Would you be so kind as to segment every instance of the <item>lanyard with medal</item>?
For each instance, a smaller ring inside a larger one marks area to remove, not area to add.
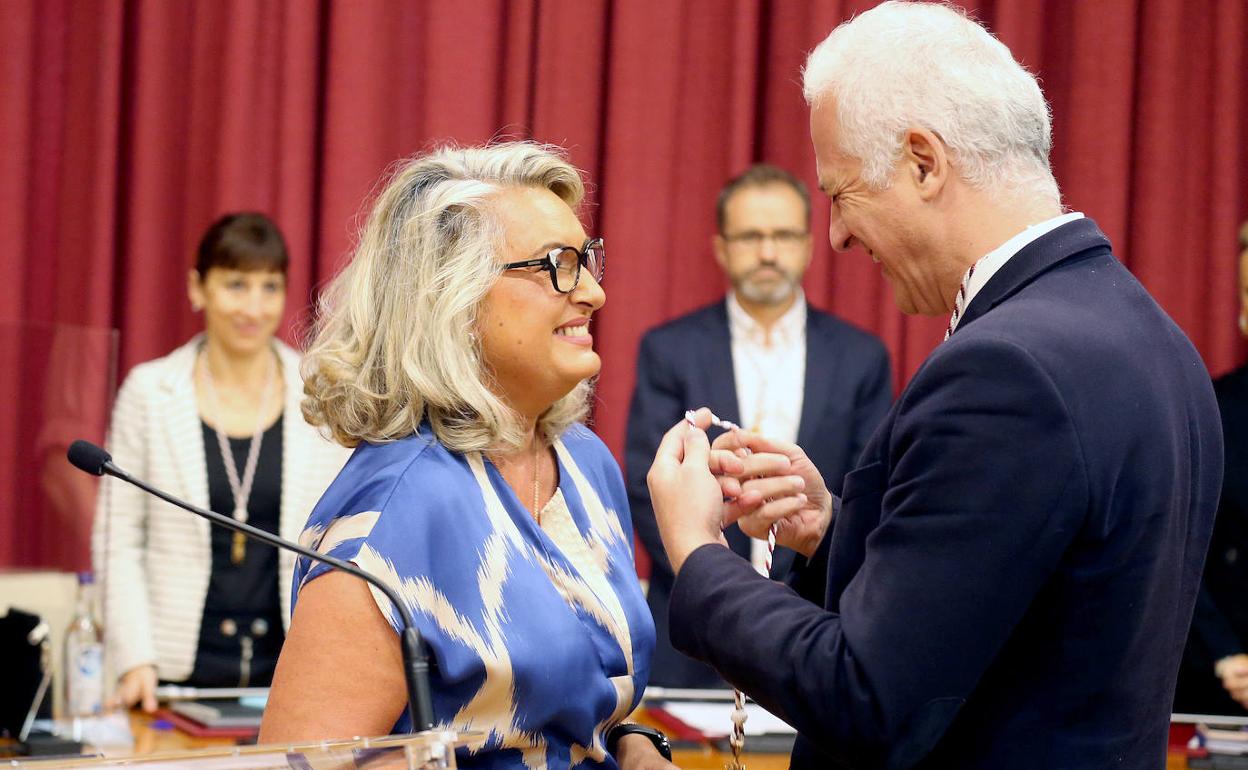
[[[734,688],[734,709],[731,716],[733,727],[729,740],[732,753],[732,761],[726,765],[725,770],[746,770],[741,758],[745,742],[744,726],[748,716],[745,706],[745,697],[741,690]],[[777,525],[773,524],[768,530],[765,566],[769,576],[776,542]],[[735,432],[742,430],[737,424],[722,419],[711,413],[711,425]],[[694,419],[695,411],[691,410],[685,412],[685,420],[691,425],[695,425]]]

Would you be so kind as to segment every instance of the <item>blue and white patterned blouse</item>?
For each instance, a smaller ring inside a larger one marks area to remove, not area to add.
[[[387,580],[407,603],[438,665],[432,676],[434,718],[443,728],[484,733],[484,738],[457,755],[459,766],[475,768],[615,768],[616,762],[605,751],[605,731],[635,708],[647,680],[655,630],[635,573],[631,520],[620,470],[603,443],[583,425],[572,426],[554,445],[559,465],[559,486],[537,524],[490,461],[477,454],[449,452],[424,424],[417,434],[391,444],[361,444],[314,509],[300,542],[353,563]],[[294,576],[295,591],[328,568],[300,557]],[[384,596],[374,589],[374,599],[396,629],[402,624]],[[393,732],[412,730],[406,710]]]

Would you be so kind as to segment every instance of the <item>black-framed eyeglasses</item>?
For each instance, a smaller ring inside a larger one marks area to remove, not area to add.
[[[504,264],[501,269],[507,270],[531,267],[542,267],[549,273],[553,287],[560,293],[570,293],[578,286],[582,268],[586,268],[598,283],[602,283],[605,273],[605,254],[603,238],[588,239],[580,250],[570,245],[550,250],[543,257]]]
[[[810,234],[804,231],[783,229],[770,232],[751,230],[734,234],[723,234],[723,238],[728,244],[751,250],[760,250],[766,241],[771,240],[777,249],[783,250],[794,249],[805,243]]]

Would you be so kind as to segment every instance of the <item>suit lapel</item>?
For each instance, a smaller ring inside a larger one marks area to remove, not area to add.
[[[1092,249],[1110,249],[1110,242],[1093,220],[1085,217],[1063,225],[1029,243],[1008,259],[980,290],[972,300],[956,329],[955,334],[970,323],[1010,297],[1043,273],[1068,259]]]
[[[715,308],[715,313],[711,314],[706,330],[707,335],[704,343],[699,346],[701,353],[699,357],[709,399],[706,405],[711,407],[719,418],[740,424],[740,411],[736,392],[731,340],[725,301]],[[689,408],[699,407],[705,404],[689,404]]]
[[[837,389],[835,376],[841,351],[835,346],[824,342],[825,328],[819,315],[808,307],[806,329],[803,399],[797,439],[798,446],[810,446],[822,438],[816,434],[819,422],[819,416],[825,414],[828,400]],[[825,355],[813,356],[809,353],[814,350],[822,351]]]
[[[699,346],[701,375],[704,379],[708,401],[705,405],[710,406],[719,418],[740,424],[740,411],[736,392],[731,339],[725,298],[710,314],[705,329],[705,338]],[[748,560],[751,552],[750,539],[734,524],[723,531],[731,549],[740,556]],[[712,429],[711,438],[717,435],[718,429]],[[704,404],[690,404],[689,407],[698,407]]]
[[[806,326],[804,383],[797,444],[804,447],[811,446],[822,439],[817,433],[821,415],[825,415],[828,402],[835,392],[839,395],[835,377],[840,365],[841,349],[825,340],[827,330],[820,314],[808,306]],[[795,558],[795,551],[778,546],[774,553],[770,575],[773,579],[782,578],[789,573]],[[811,351],[820,351],[821,355],[811,355]]]

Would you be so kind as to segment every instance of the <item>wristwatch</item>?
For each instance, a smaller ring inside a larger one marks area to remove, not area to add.
[[[625,722],[616,725],[608,731],[606,739],[606,747],[609,754],[615,756],[619,742],[625,735],[636,734],[644,736],[652,742],[656,749],[665,760],[672,761],[672,752],[670,744],[667,738],[661,731],[638,724]]]

